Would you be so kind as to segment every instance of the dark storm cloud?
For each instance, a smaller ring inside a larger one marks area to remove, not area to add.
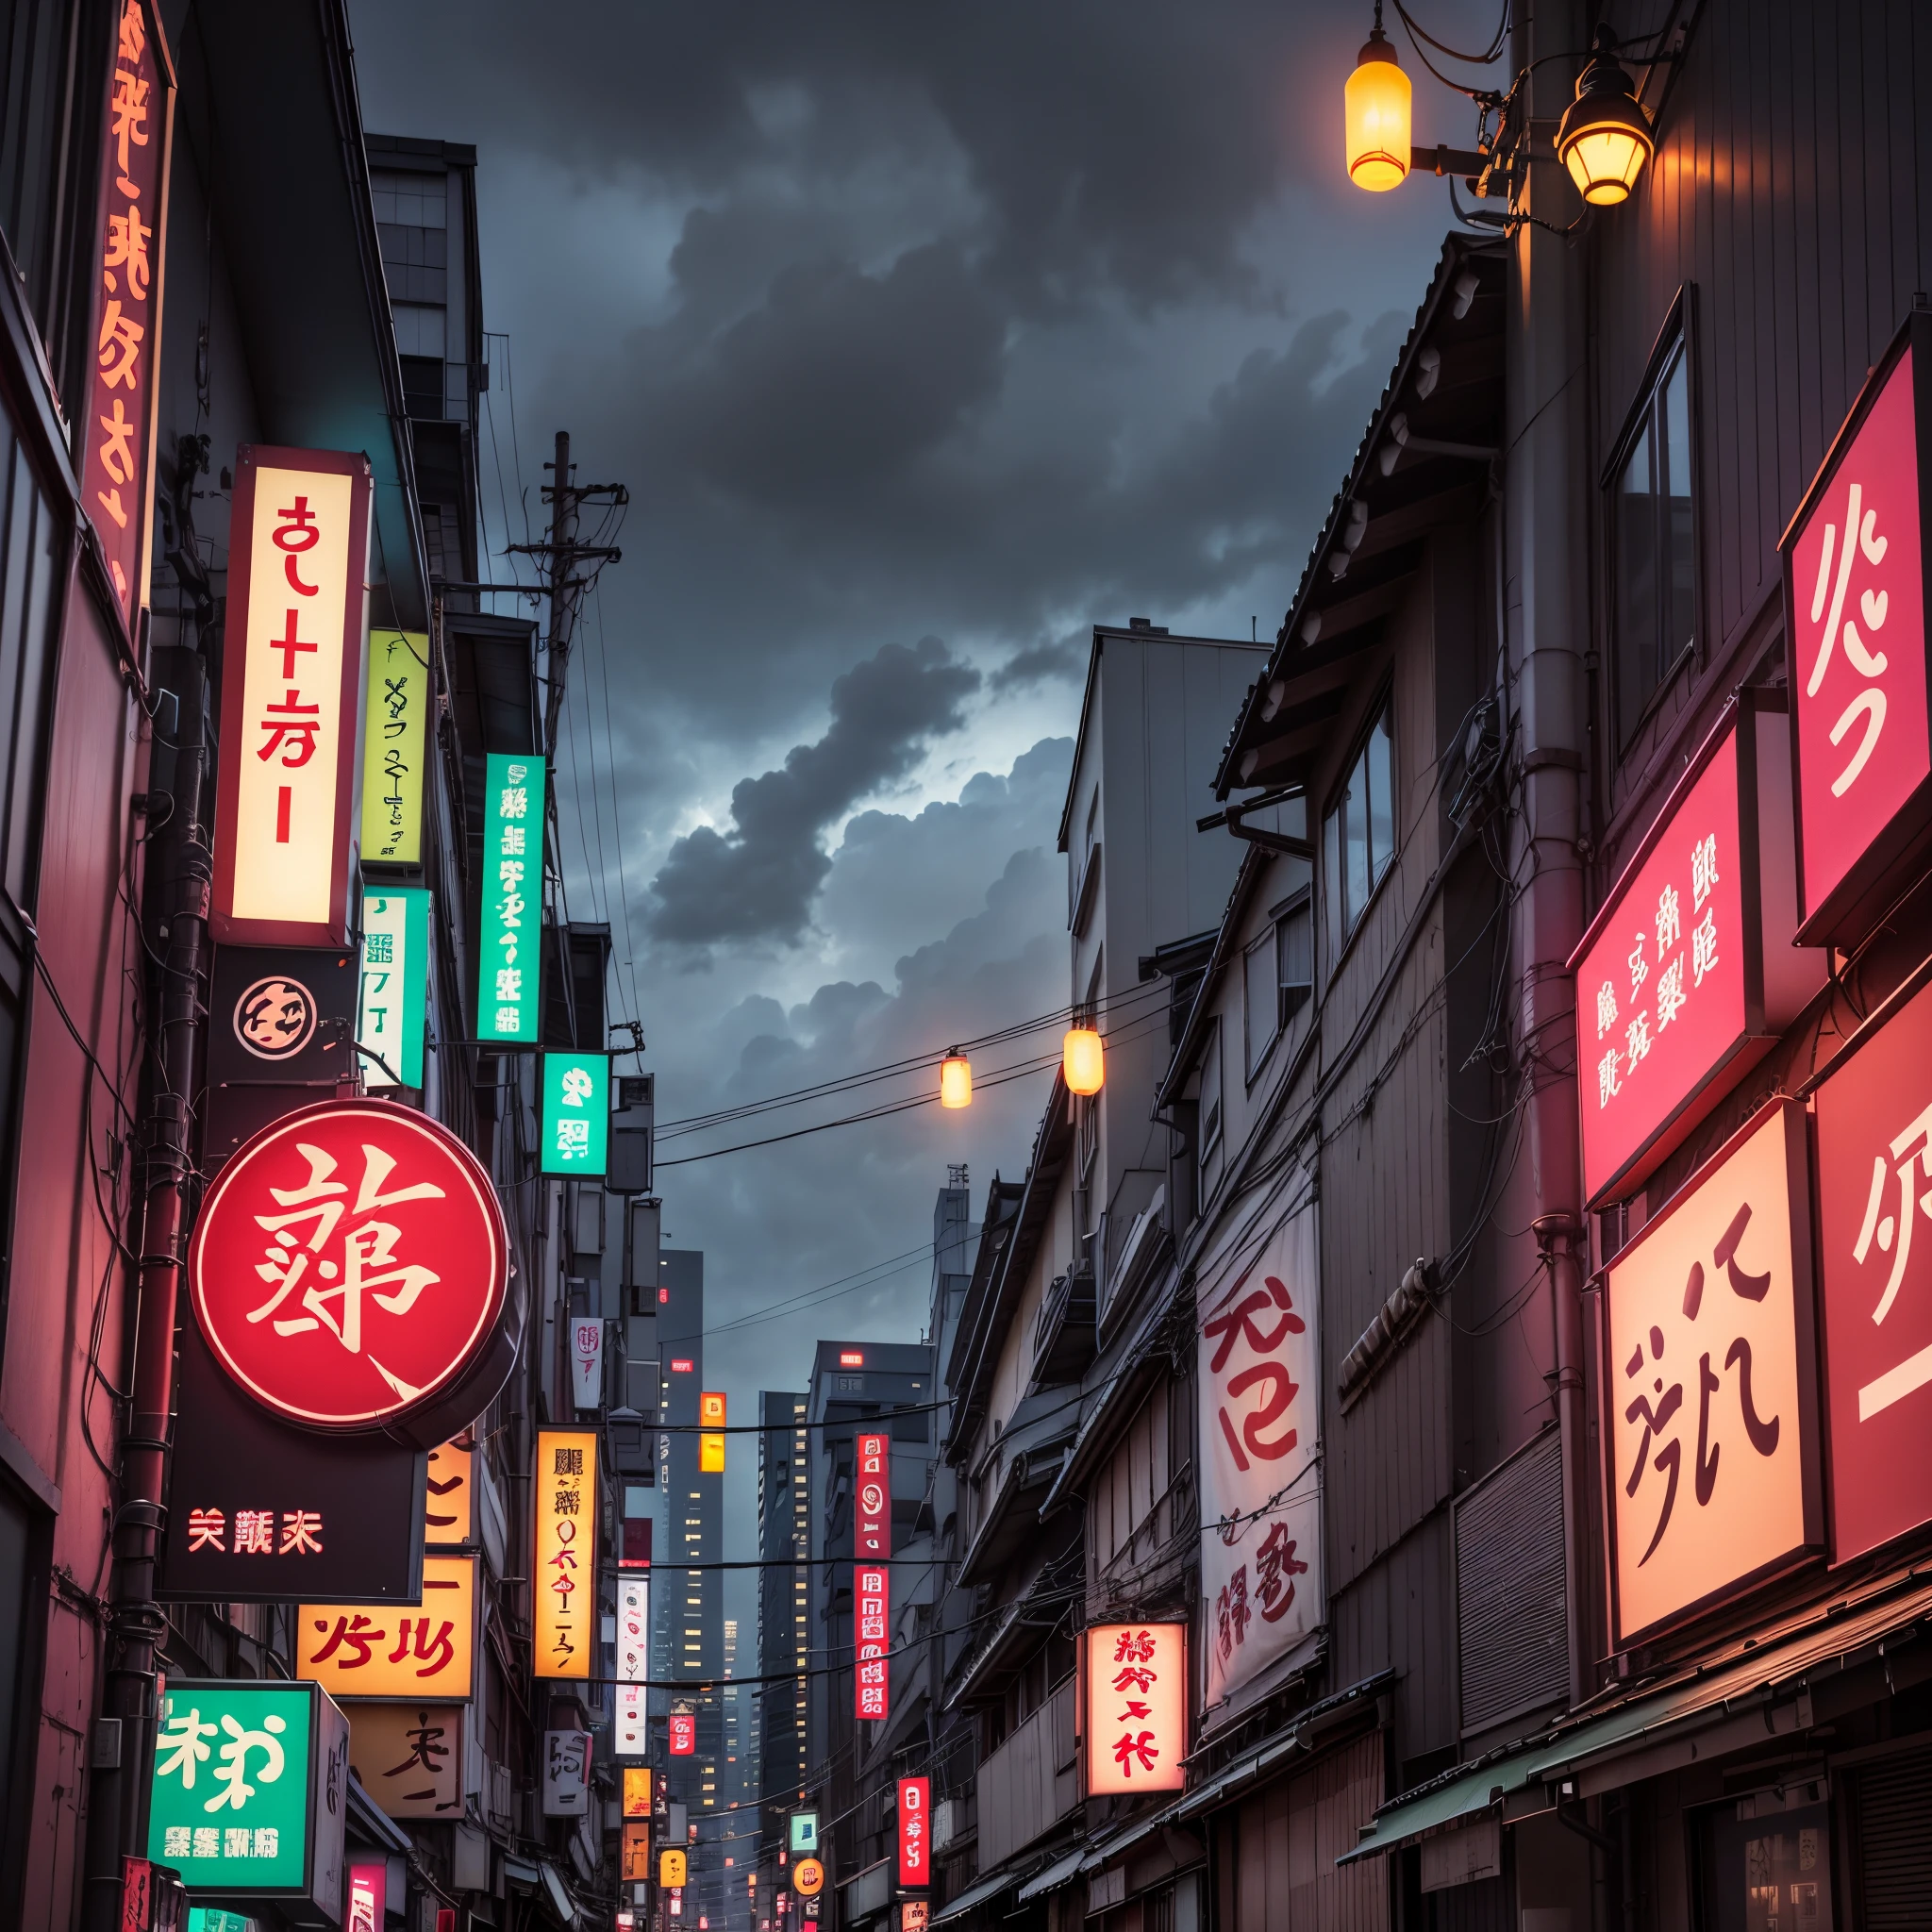
[[[956,661],[938,639],[926,636],[913,648],[890,643],[840,677],[831,688],[831,724],[817,741],[793,747],[781,767],[741,781],[732,791],[732,829],[727,835],[703,826],[675,842],[653,883],[652,930],[662,940],[684,944],[798,938],[809,921],[811,902],[833,862],[818,842],[824,829],[881,785],[908,773],[933,737],[959,728],[963,704],[980,686],[979,673]]]
[[[1044,641],[1023,649],[995,668],[989,681],[996,691],[1022,690],[1055,678],[1078,679],[1084,672],[1087,653],[1083,638],[1076,636],[1051,642]]]

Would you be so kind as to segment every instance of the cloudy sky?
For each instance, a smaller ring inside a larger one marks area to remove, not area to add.
[[[918,1057],[1059,1008],[1069,999],[1065,871],[1054,845],[1091,624],[1140,616],[1202,635],[1272,635],[1453,218],[1440,183],[1371,199],[1341,178],[1341,93],[1370,9],[1304,0],[759,7],[351,0],[367,125],[476,143],[491,379],[483,458],[492,542],[536,528],[553,431],[571,429],[581,480],[624,480],[632,503],[584,631],[559,779],[573,916],[611,921],[624,1013],[641,1017],[667,1122]],[[748,1421],[758,1387],[803,1387],[814,1338],[917,1339],[925,1317],[932,1203],[949,1162],[970,1162],[976,1208],[991,1172],[1021,1173],[1046,1083],[1036,1075],[985,1092],[965,1115],[926,1108],[660,1171],[669,1243],[707,1253],[708,1378]],[[838,1099],[662,1139],[666,1163],[922,1091],[931,1067]],[[1473,109],[1419,77],[1416,136],[1468,143]],[[1487,42],[1495,0],[1438,0],[1428,18],[1442,39]],[[976,1057],[981,1076],[1058,1039],[1041,1035]],[[731,1472],[747,1502],[753,1457]]]

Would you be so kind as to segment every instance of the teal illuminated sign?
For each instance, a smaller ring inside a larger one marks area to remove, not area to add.
[[[541,1171],[547,1174],[600,1177],[607,1172],[608,1158],[609,1060],[608,1055],[552,1053],[543,1056],[543,1088]]]
[[[422,888],[402,888],[364,893],[362,969],[358,1030],[358,1042],[383,1062],[364,1058],[364,1085],[371,1090],[400,1085],[420,1090],[424,1085],[426,990],[430,959],[429,928],[432,893]]]
[[[478,1037],[487,1041],[534,1043],[538,1038],[545,808],[545,766],[541,757],[491,754],[487,757],[483,828],[484,852],[479,941],[477,1011]]]

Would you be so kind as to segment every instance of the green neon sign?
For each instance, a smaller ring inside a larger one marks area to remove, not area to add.
[[[545,811],[545,766],[541,757],[491,754],[487,757],[477,1008],[479,1039],[533,1044],[539,1037],[542,885]]]
[[[606,1055],[549,1052],[543,1056],[543,1086],[541,1171],[548,1174],[598,1177],[606,1174],[608,1164],[609,1057]]]
[[[430,964],[429,928],[432,893],[419,887],[364,891],[362,968],[358,1027],[358,1041],[393,1069],[401,1086],[421,1089],[424,1085],[426,989]],[[372,1090],[396,1085],[379,1064],[363,1061],[364,1084]]]

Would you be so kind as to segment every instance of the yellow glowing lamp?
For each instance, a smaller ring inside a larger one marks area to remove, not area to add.
[[[958,1109],[969,1107],[972,1099],[972,1076],[969,1059],[955,1049],[943,1059],[941,1067],[940,1102],[943,1108]]]
[[[1558,125],[1556,149],[1585,201],[1595,206],[1615,206],[1626,200],[1656,145],[1647,111],[1635,97],[1629,75],[1614,55],[1614,38],[1600,28],[1594,56],[1579,78],[1574,98]]]
[[[1091,1095],[1101,1091],[1105,1076],[1104,1055],[1101,1036],[1091,1027],[1075,1026],[1064,1035],[1062,1067],[1065,1083],[1070,1091],[1077,1095]]]
[[[1411,83],[1399,65],[1394,48],[1381,29],[1379,0],[1374,25],[1345,85],[1345,124],[1348,175],[1357,187],[1372,192],[1385,192],[1398,187],[1408,174],[1411,158]]]

